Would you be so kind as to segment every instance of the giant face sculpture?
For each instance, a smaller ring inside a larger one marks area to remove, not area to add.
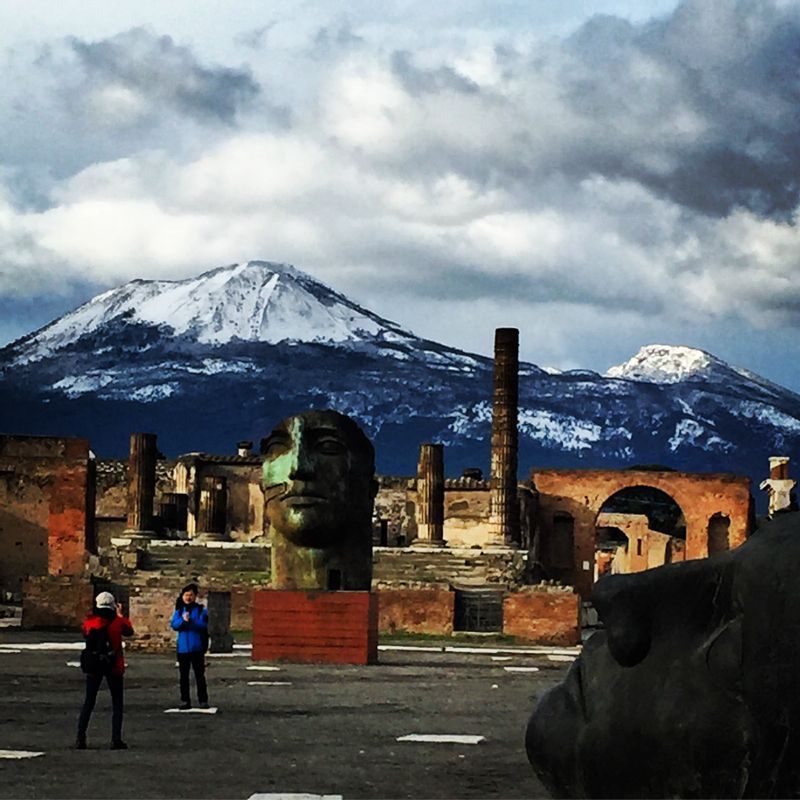
[[[592,599],[606,628],[591,637],[563,683],[543,695],[531,718],[526,737],[528,757],[545,786],[557,797],[792,797],[800,790],[800,596],[796,589],[800,560],[800,514],[787,514],[768,523],[738,549],[710,559],[685,562],[637,574],[611,577],[599,581]]]
[[[374,478],[374,448],[353,420],[333,410],[304,412],[285,419],[262,442],[263,463],[262,482],[266,504],[266,513],[273,539],[274,576],[287,587],[308,588],[327,588],[327,581],[298,574],[316,570],[322,556],[299,553],[305,549],[330,553],[327,564],[341,575],[353,575],[365,569],[355,563],[367,558],[371,569],[371,523],[373,504],[377,487]]]

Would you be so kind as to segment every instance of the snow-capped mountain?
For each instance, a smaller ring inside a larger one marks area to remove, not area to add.
[[[98,296],[41,329],[0,350],[0,428],[6,431],[88,436],[101,455],[124,455],[131,430],[156,431],[161,449],[170,455],[193,450],[229,453],[238,439],[260,440],[283,415],[309,408],[334,407],[357,418],[374,440],[381,472],[413,474],[421,441],[444,442],[448,474],[457,474],[463,466],[488,466],[491,413],[491,360],[426,340],[363,308],[294,267],[257,261],[217,269],[184,281],[134,281]],[[604,376],[584,369],[560,373],[522,363],[520,371],[520,463],[522,476],[530,466],[614,466],[658,464],[677,469],[727,471],[763,477],[770,454],[794,455],[800,443],[800,396],[698,349],[651,344]]]
[[[257,342],[275,344],[282,342],[319,342],[354,345],[361,342],[386,344],[389,356],[396,354],[396,345],[417,345],[421,341],[395,324],[370,312],[290,265],[253,261],[212,270],[197,277],[179,281],[156,281],[136,280],[96,296],[78,308],[12,345],[12,365],[22,365],[50,357],[83,339],[118,323],[157,329],[170,337],[190,340],[198,344],[216,347],[234,342]],[[470,358],[461,353],[456,360],[469,364]]]

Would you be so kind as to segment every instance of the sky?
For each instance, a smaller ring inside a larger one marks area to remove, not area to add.
[[[132,279],[180,279],[223,265],[254,259],[291,263],[366,307],[429,339],[489,355],[495,326],[519,326],[521,357],[544,367],[604,370],[652,343],[695,346],[800,392],[800,232],[800,0],[512,0],[217,2],[210,0],[59,0],[3,0],[0,14],[0,346],[41,326],[98,293]]]

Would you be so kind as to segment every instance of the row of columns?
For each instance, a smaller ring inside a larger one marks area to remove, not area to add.
[[[125,535],[129,537],[150,538],[155,535],[153,509],[155,496],[156,464],[158,455],[156,434],[147,433],[132,433],[130,441],[127,494],[127,518]],[[200,480],[197,509],[196,538],[205,541],[221,540],[226,538],[227,513],[227,479],[220,476],[204,476]],[[188,500],[186,492],[175,492],[162,495],[160,507],[162,522],[165,526],[179,529],[182,522],[185,528]]]
[[[521,541],[517,484],[518,452],[518,365],[519,331],[514,328],[500,328],[495,331],[494,354],[489,518],[490,544],[515,546]],[[134,432],[131,436],[128,475],[127,536],[150,537],[154,535],[153,512],[157,451],[156,434]],[[417,472],[417,542],[423,544],[439,544],[443,542],[444,522],[444,461],[443,444],[426,443],[421,446]],[[227,505],[227,485],[225,477],[207,476],[200,480],[197,514],[196,538],[212,540],[225,538]],[[185,518],[187,499],[186,492],[166,493],[161,500],[162,521],[178,523]],[[249,448],[250,442],[241,442],[240,448]]]

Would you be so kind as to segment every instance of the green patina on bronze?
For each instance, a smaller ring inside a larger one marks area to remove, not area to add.
[[[286,418],[262,442],[263,463],[262,480],[272,547],[272,586],[277,589],[329,589],[368,590],[371,584],[372,562],[372,510],[377,487],[374,477],[374,448],[358,425],[349,417],[332,410],[306,412]]]

